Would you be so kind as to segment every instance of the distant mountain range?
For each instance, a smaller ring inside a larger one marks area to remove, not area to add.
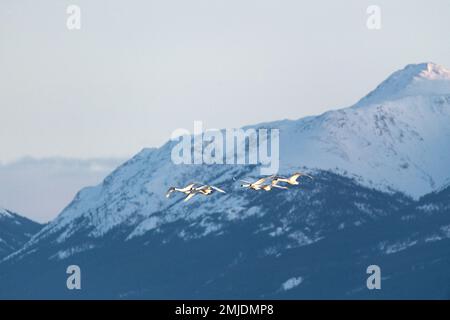
[[[255,128],[276,128],[280,130],[280,175],[302,170],[312,174],[315,180],[303,180],[301,185],[266,193],[242,190],[234,178],[258,177],[258,166],[226,165],[174,165],[170,157],[174,142],[170,141],[158,149],[145,149],[111,173],[99,186],[82,189],[60,215],[35,235],[19,250],[0,261],[0,297],[5,298],[345,298],[450,298],[450,133],[450,71],[431,62],[408,66],[392,75],[368,95],[351,107],[293,121],[285,120],[251,126]],[[194,198],[188,203],[183,203],[179,197],[165,198],[165,192],[170,185],[183,185],[192,180],[220,185],[228,194]],[[83,271],[83,290],[70,292],[65,286],[65,268],[70,264],[78,264]],[[366,287],[366,267],[372,263],[382,267],[382,290],[369,291]]]

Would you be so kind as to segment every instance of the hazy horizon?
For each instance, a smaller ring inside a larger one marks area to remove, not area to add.
[[[51,158],[37,159],[26,157],[19,160],[5,164],[0,164],[0,206],[36,221],[43,223],[50,221],[67,206],[78,192],[83,188],[99,184],[104,178],[126,160],[118,158],[75,159],[63,158]]]

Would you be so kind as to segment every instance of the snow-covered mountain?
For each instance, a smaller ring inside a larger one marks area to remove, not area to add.
[[[346,173],[351,176],[357,176],[362,184],[384,190],[392,189],[417,198],[450,183],[450,170],[447,170],[450,160],[450,71],[440,66],[430,63],[408,65],[402,70],[396,72],[383,82],[373,91],[352,107],[326,113],[319,116],[285,122],[281,133],[286,137],[282,141],[282,153],[281,160],[285,167],[294,167],[300,163],[307,167]],[[296,137],[290,140],[287,137]]]
[[[262,124],[253,127],[278,128],[280,132],[280,173],[284,174],[301,169],[334,171],[355,178],[363,185],[383,190],[398,191],[417,198],[442,187],[450,183],[450,121],[450,72],[434,64],[426,63],[417,65],[410,65],[396,72],[365,98],[352,107],[294,121],[288,120]],[[46,227],[36,239],[50,232],[67,227],[65,235],[70,235],[80,225],[72,222],[81,217],[87,218],[93,228],[92,235],[102,235],[117,225],[126,222],[132,225],[140,221],[130,237],[141,233],[157,225],[186,214],[185,207],[173,208],[174,200],[168,202],[164,195],[170,185],[182,185],[193,179],[218,184],[229,181],[234,177],[248,175],[258,176],[258,170],[249,171],[249,167],[237,166],[174,165],[169,157],[174,142],[169,142],[161,148],[144,150],[115,171],[99,186],[82,190],[73,201],[52,224]],[[236,203],[242,203],[241,210],[246,210],[244,196],[235,193],[221,197],[215,197],[201,203],[200,208],[207,212],[210,206],[219,205],[225,210],[236,210]],[[169,209],[177,211],[172,215],[157,218],[153,214]],[[437,80],[436,92],[432,90]],[[367,104],[372,99],[375,103]]]
[[[19,249],[35,234],[42,228],[42,225],[10,211],[0,207],[0,259]]]
[[[391,266],[391,284],[408,284],[402,271],[407,260],[414,266],[427,266],[435,272],[424,277],[440,276],[450,260],[442,257],[449,242],[450,202],[448,185],[450,181],[450,108],[450,72],[441,66],[427,63],[408,66],[392,75],[372,92],[351,107],[297,120],[286,120],[249,126],[253,128],[276,128],[280,130],[280,175],[301,170],[313,173],[316,179],[304,183],[302,187],[263,193],[242,190],[232,178],[259,177],[258,165],[176,165],[170,160],[174,142],[169,142],[158,149],[145,149],[111,173],[100,185],[83,189],[55,220],[46,226],[21,249],[5,258],[0,264],[0,279],[14,279],[23,267],[39,263],[56,272],[69,262],[83,262],[96,277],[85,297],[249,297],[273,297],[289,295],[293,297],[351,297],[365,295],[357,271],[365,277],[363,264],[378,261]],[[192,180],[220,185],[228,194],[194,198],[188,203],[183,203],[179,197],[165,198],[165,192],[170,185],[183,185]],[[46,281],[47,296],[57,297],[65,292],[55,279],[54,287],[47,285],[53,278],[47,269],[46,277],[29,281]],[[415,291],[384,291],[386,298],[419,294],[426,286],[420,284]],[[339,271],[346,276],[338,281],[343,287],[329,291],[322,288]],[[10,282],[10,291],[0,291],[0,296],[22,295],[24,290]],[[442,297],[450,293],[444,283],[439,292],[429,287],[429,296]],[[109,284],[107,277],[120,277],[120,285]],[[296,284],[300,287],[293,290],[291,284]]]

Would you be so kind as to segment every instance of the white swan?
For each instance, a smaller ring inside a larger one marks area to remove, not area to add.
[[[190,194],[195,188],[196,183],[191,183],[186,186],[187,187],[182,188],[170,187],[167,192],[166,195],[167,198],[169,198],[172,193],[176,191],[179,192],[187,194]]]
[[[271,177],[263,177],[265,178],[261,178],[254,182],[250,182],[245,180],[239,180],[245,184],[241,184],[241,187],[247,188],[255,190],[259,190],[262,189],[263,184],[266,180],[270,178]]]
[[[197,194],[201,194],[205,196],[211,195],[213,193],[217,191],[217,192],[226,193],[225,191],[217,187],[210,185],[203,185],[199,187],[195,187],[186,194],[188,194],[184,200],[182,201],[186,202]]]
[[[273,179],[269,184],[264,184],[266,180],[271,179],[275,176],[270,176],[262,178],[261,178],[253,183],[245,180],[240,180],[245,183],[240,186],[255,190],[260,190],[269,191],[273,189],[274,188],[284,189],[288,189],[289,188],[277,185],[277,183],[273,183]]]
[[[313,177],[307,174],[297,172],[288,178],[279,176],[274,176],[272,180],[272,185],[276,184],[279,182],[285,182],[291,185],[299,185],[299,183],[297,180],[299,177],[304,176],[309,177],[307,178],[313,179]]]

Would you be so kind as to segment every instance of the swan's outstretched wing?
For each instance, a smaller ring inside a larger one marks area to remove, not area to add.
[[[179,190],[182,192],[185,192],[190,190],[197,184],[195,183],[191,183],[189,184],[185,187]]]
[[[185,202],[192,198],[192,197],[196,195],[196,193],[195,192],[188,194],[188,195],[183,201]]]
[[[289,179],[293,181],[295,181],[302,175],[304,174],[301,173],[294,173]]]
[[[223,193],[227,193],[225,191],[217,187],[213,186],[211,186],[211,188],[217,191]]]
[[[251,182],[244,180],[238,180],[241,182],[248,184],[253,184]]]
[[[288,188],[284,186],[280,186],[276,184],[274,184],[271,186],[276,188],[283,189],[288,189]]]
[[[267,177],[263,177],[265,178],[261,178],[254,182],[253,185],[260,185],[269,178]]]
[[[293,174],[290,179],[298,180],[296,179],[301,176],[305,176],[311,179],[313,179],[313,177],[309,175],[304,173],[297,172]]]

